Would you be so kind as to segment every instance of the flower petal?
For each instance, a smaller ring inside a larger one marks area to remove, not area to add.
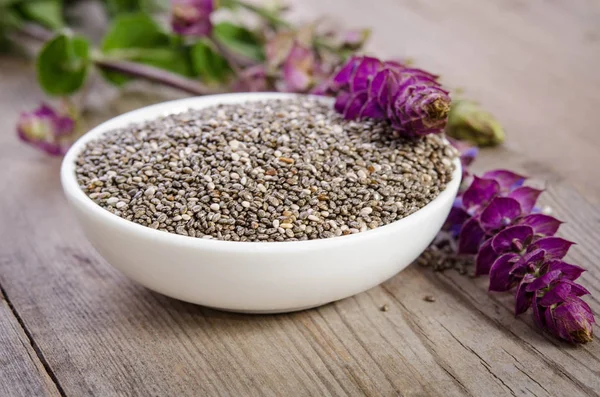
[[[458,254],[476,254],[483,239],[485,234],[478,221],[476,218],[472,218],[463,225],[459,237],[459,245]]]
[[[312,78],[311,74],[315,63],[314,55],[311,50],[302,46],[295,44],[285,60],[283,67],[283,71],[285,86],[285,90],[291,92],[300,92],[305,91],[312,85]]]
[[[534,296],[532,301],[533,317],[536,324],[539,328],[545,328],[546,323],[545,318],[545,313],[546,309],[538,304],[538,299]]]
[[[478,153],[478,147],[457,139],[453,139],[449,137],[447,137],[450,143],[458,150],[460,154],[461,164],[463,167],[463,171],[466,171],[466,167],[467,167],[473,162],[476,157]]]
[[[496,253],[501,253],[511,251],[519,252],[523,250],[523,248],[533,236],[533,229],[528,226],[512,226],[503,230],[493,237],[492,242],[492,247]]]
[[[500,191],[500,185],[495,180],[482,178],[475,176],[473,181],[469,187],[465,192],[462,199],[464,209],[474,215],[476,211],[484,208]]]
[[[523,213],[530,213],[534,207],[537,200],[543,190],[535,189],[531,187],[527,186],[521,186],[509,193],[508,197],[512,198],[518,201],[521,207]]]
[[[569,249],[574,243],[564,239],[557,237],[544,237],[532,243],[528,249],[528,251],[533,251],[539,249],[543,249],[546,253],[545,255],[547,259],[562,259],[567,253]]]
[[[383,108],[387,108],[387,103],[380,103],[380,98],[387,97],[387,92],[389,76],[390,72],[387,68],[376,73],[371,82],[368,89],[370,97],[375,99]]]
[[[536,278],[531,274],[526,274],[524,278],[520,282],[515,295],[515,316],[526,312],[531,305],[533,296],[534,295],[526,291],[526,286]]]
[[[543,314],[543,323],[542,328],[546,328],[546,330],[555,335],[557,335],[557,329],[555,320],[553,316],[552,310],[543,306],[539,304],[539,298],[536,305],[536,307],[538,307]]]
[[[539,301],[540,306],[548,307],[561,302],[565,301],[569,295],[571,291],[571,285],[567,283],[563,283],[559,281],[560,282],[555,283],[553,287],[548,291],[544,295]]]
[[[210,19],[211,15],[215,8],[214,0],[172,0],[172,4],[171,26],[174,32],[183,35],[200,37],[209,35],[212,31],[212,24]]]
[[[343,112],[345,118],[349,120],[356,119],[365,103],[368,99],[368,93],[365,91],[361,91],[363,92],[354,93],[350,98]]]
[[[444,230],[448,230],[452,232],[455,236],[459,236],[458,235],[462,226],[471,216],[460,206],[453,206],[445,222],[444,226]]]
[[[514,260],[518,257],[516,254],[508,253],[502,255],[496,259],[490,269],[490,280],[489,291],[509,291],[518,281],[515,277],[511,276],[510,271],[513,265]]]
[[[580,275],[586,270],[581,267],[567,263],[561,260],[551,260],[548,264],[549,271],[559,270],[562,274],[564,278],[571,280],[575,280],[580,277]]]
[[[381,61],[376,58],[368,57],[363,57],[361,61],[354,71],[351,82],[351,88],[354,92],[368,89],[370,81],[373,77],[383,66]]]
[[[531,214],[524,217],[517,223],[529,226],[533,228],[535,234],[543,236],[552,236],[556,233],[562,222],[551,216],[539,213]]]
[[[499,170],[494,170],[484,173],[483,178],[492,179],[498,182],[502,191],[510,191],[522,185],[526,178],[526,177],[515,173],[511,171],[502,169],[497,169]]]
[[[346,92],[341,92],[336,96],[336,100],[334,106],[335,110],[339,113],[343,113],[345,109],[350,101],[351,97],[352,97],[350,93]]]
[[[509,225],[514,220],[521,215],[521,208],[519,203],[514,199],[506,197],[495,197],[482,212],[480,216],[480,220],[482,228],[487,231],[493,231]]]
[[[526,288],[528,292],[532,292],[540,289],[548,287],[553,281],[557,279],[561,276],[561,272],[557,270],[554,270],[543,275],[537,278],[529,284]]]
[[[353,56],[337,73],[333,79],[333,85],[332,89],[337,90],[337,89],[349,87],[350,82],[355,70],[363,59],[360,57]]]
[[[498,256],[496,252],[492,247],[492,243],[491,239],[487,239],[481,246],[476,257],[476,261],[475,274],[480,275],[489,274],[492,265]]]
[[[375,119],[379,119],[384,118],[385,114],[378,104],[375,98],[371,97],[365,103],[359,112],[358,117],[361,119],[367,117]]]
[[[571,292],[570,290],[571,295],[578,296],[588,295],[591,293],[587,289],[579,284],[573,282],[569,280],[564,280],[569,283],[570,283],[571,287]]]

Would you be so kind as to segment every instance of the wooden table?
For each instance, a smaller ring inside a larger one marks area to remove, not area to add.
[[[528,314],[515,318],[512,313],[513,298],[508,294],[488,294],[486,278],[473,279],[451,271],[442,274],[414,265],[380,286],[354,297],[316,309],[293,314],[256,316],[224,313],[166,298],[131,282],[101,259],[86,241],[66,205],[58,179],[59,160],[46,157],[18,142],[13,131],[19,110],[32,108],[42,96],[34,83],[33,65],[21,59],[0,58],[0,185],[3,189],[0,199],[0,396],[68,395],[72,396],[295,395],[498,395],[575,396],[600,394],[600,341],[575,348],[538,332]],[[600,313],[600,180],[597,171],[600,166],[600,3],[592,1],[482,0],[304,0],[296,5],[297,19],[328,13],[347,25],[374,26],[371,50],[382,56],[412,56],[421,67],[441,73],[447,85],[463,88],[469,96],[479,100],[502,120],[510,136],[505,147],[484,151],[476,168],[509,167],[548,182],[544,201],[565,222],[561,235],[578,242],[568,260],[588,268],[581,281],[596,296],[586,298],[596,313]],[[103,110],[98,119],[142,104],[129,94],[119,98],[97,99]],[[433,304],[422,299],[431,293],[437,298]]]

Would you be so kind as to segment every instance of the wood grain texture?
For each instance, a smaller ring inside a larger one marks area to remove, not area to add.
[[[0,395],[8,397],[15,396],[60,396],[59,390],[44,367],[31,344],[29,337],[22,328],[9,305],[0,292],[0,345],[2,349],[0,356]]]
[[[497,395],[536,396],[600,396],[600,341],[573,348],[537,331],[528,314],[517,318],[512,315],[513,298],[507,294],[488,294],[485,278],[472,279],[453,272],[437,273],[414,265],[382,285],[357,296],[313,310],[293,314],[257,316],[224,313],[166,298],[134,284],[108,265],[85,240],[68,209],[59,185],[58,162],[19,144],[12,131],[19,110],[33,107],[42,95],[32,81],[33,71],[29,62],[0,57],[0,186],[7,187],[0,198],[0,284],[21,326],[4,300],[0,306],[0,395],[59,394],[37,357],[42,357],[65,395],[139,396],[256,395],[484,396]],[[591,171],[600,166],[600,139],[594,129],[599,122],[600,78],[594,68],[600,61],[599,3],[591,1],[500,0],[485,2],[474,0],[423,1],[395,0],[305,0],[296,2],[296,17],[300,19],[328,12],[347,24],[375,27],[372,48],[377,54],[415,57],[417,64],[441,73],[450,85],[460,86],[499,115],[508,128],[509,142],[502,148],[483,151],[477,169],[505,166],[548,182],[544,200],[566,224],[561,229],[564,237],[578,242],[568,260],[588,268],[581,281],[596,296],[587,299],[595,313],[600,313],[600,207],[600,182]],[[88,119],[90,124],[161,98],[107,91],[92,100],[99,110]],[[425,302],[424,295],[434,294],[436,302]],[[35,352],[22,327],[36,344]],[[388,312],[379,310],[386,303]]]

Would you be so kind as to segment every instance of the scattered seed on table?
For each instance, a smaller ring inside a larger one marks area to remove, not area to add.
[[[435,296],[431,295],[426,295],[423,299],[428,302],[435,302],[436,300]]]
[[[399,220],[423,207],[437,196],[451,179],[452,162],[457,152],[439,136],[428,136],[416,139],[396,137],[386,122],[369,120],[357,122],[345,120],[330,107],[311,99],[300,98],[289,100],[275,100],[211,107],[163,117],[141,124],[134,124],[109,133],[87,145],[76,161],[76,175],[82,190],[100,206],[126,219],[158,230],[201,238],[212,238],[233,241],[286,241],[319,239],[362,232]]]

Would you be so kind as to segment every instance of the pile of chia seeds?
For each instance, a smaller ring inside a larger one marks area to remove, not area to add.
[[[346,121],[330,107],[312,99],[275,100],[218,106],[167,116],[107,133],[99,139],[88,143],[76,162],[76,174],[80,187],[97,204],[120,217],[154,229],[194,237],[236,241],[286,241],[318,239],[357,233],[389,224],[419,210],[437,196],[451,179],[455,151],[438,136],[410,139],[394,137],[386,123],[373,121]]]

